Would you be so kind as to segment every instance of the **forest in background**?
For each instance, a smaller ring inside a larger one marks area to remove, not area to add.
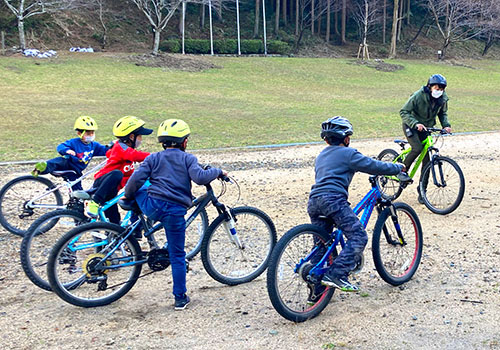
[[[184,2],[180,0],[0,0],[0,31],[5,32],[5,47],[62,48],[85,45],[97,47],[102,50],[133,51],[151,50],[155,55],[165,41],[179,40],[184,32],[186,38],[208,40],[210,15],[212,11],[214,40],[236,40],[238,28],[242,39],[264,41],[264,9],[265,17],[266,39],[286,43],[288,47],[282,54],[297,53],[314,55],[315,47],[335,47],[334,51],[343,52],[343,48],[349,47],[348,52],[366,59],[371,52],[380,57],[392,57],[411,55],[436,55],[438,49],[443,57],[447,57],[452,49],[473,41],[471,55],[486,55],[500,38],[500,2],[496,0],[244,0],[188,0]],[[182,12],[185,3],[185,20],[183,29]],[[262,53],[257,49],[250,49],[248,53]]]

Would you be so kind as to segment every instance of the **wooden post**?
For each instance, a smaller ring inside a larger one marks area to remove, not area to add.
[[[5,32],[3,31],[1,31],[1,49],[2,55],[5,55]]]

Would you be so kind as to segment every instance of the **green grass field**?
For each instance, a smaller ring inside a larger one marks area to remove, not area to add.
[[[500,61],[470,61],[466,63],[474,68],[433,62],[394,61],[406,68],[395,72],[381,72],[368,67],[352,64],[352,60],[340,59],[214,57],[209,59],[223,68],[194,73],[142,67],[98,54],[88,55],[74,55],[66,54],[52,61],[36,60],[17,57],[0,57],[0,161],[40,159],[56,156],[55,148],[57,144],[75,135],[72,129],[75,118],[81,115],[89,115],[95,118],[100,126],[96,139],[104,144],[113,139],[111,131],[114,121],[125,115],[136,115],[146,120],[148,126],[156,129],[160,122],[168,118],[181,118],[190,124],[192,132],[189,148],[193,149],[298,142],[319,141],[319,128],[322,121],[333,115],[344,115],[352,121],[355,129],[355,138],[398,136],[402,134],[399,110],[411,93],[422,86],[430,74],[441,72],[449,79],[449,116],[455,132],[500,129]],[[144,149],[152,151],[159,150],[154,136],[145,139]]]

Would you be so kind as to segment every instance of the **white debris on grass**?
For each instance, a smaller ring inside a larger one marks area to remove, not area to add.
[[[87,48],[83,47],[72,47],[68,50],[71,52],[86,52],[93,53],[94,51],[94,49],[90,47]]]
[[[23,55],[27,57],[43,58],[47,58],[52,57],[57,55],[57,52],[53,50],[43,51],[42,51],[35,49],[26,49],[23,51]]]

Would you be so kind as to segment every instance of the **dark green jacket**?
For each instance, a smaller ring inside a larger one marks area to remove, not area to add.
[[[438,116],[442,127],[451,127],[447,117],[448,99],[446,92],[438,99],[431,98],[430,91],[427,86],[423,86],[421,89],[413,93],[409,99],[400,111],[400,114],[404,123],[412,128],[416,128],[416,124],[422,124],[427,127],[433,127],[436,123],[436,116]]]

